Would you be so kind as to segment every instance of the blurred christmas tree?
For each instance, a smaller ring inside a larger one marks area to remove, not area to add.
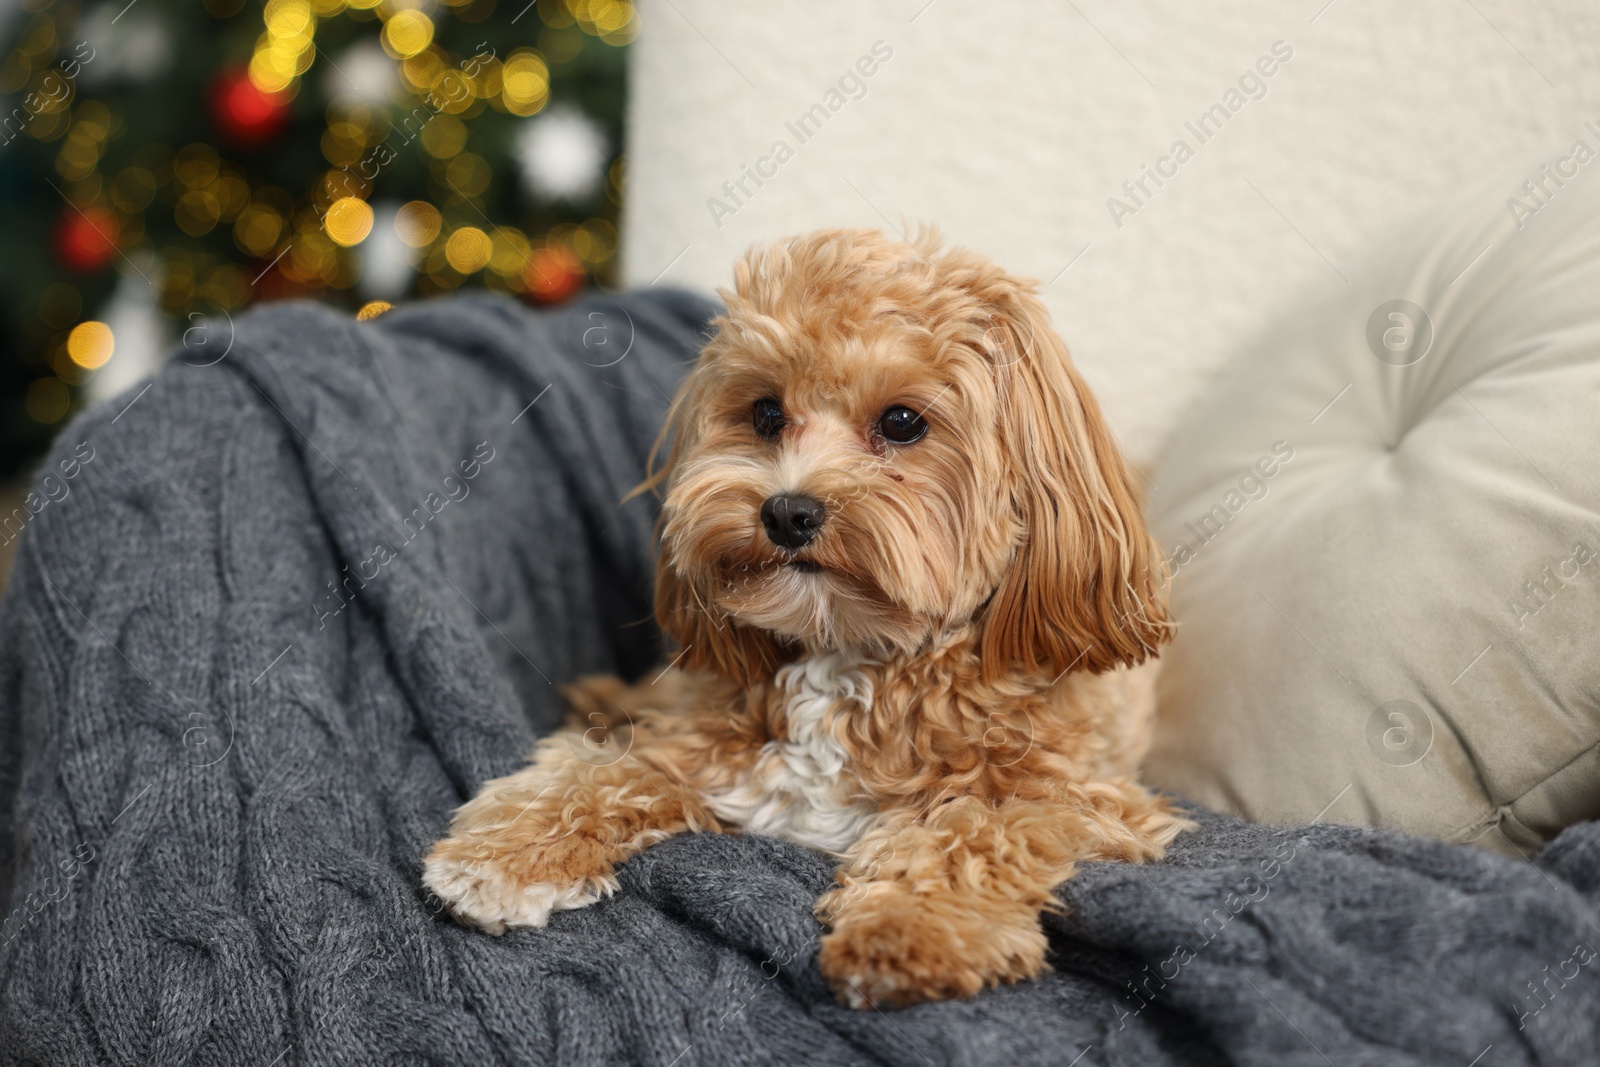
[[[471,282],[543,303],[564,300],[588,283],[609,284],[616,244],[625,48],[637,29],[630,0],[402,0],[110,0],[30,0],[8,25],[0,72],[0,218],[10,254],[0,259],[0,334],[12,350],[0,353],[0,478],[15,472],[88,395],[88,383],[126,380],[129,350],[173,343],[193,323],[219,321],[256,301],[306,295],[351,306],[440,293]]]

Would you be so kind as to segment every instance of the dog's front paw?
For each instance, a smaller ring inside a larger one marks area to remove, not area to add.
[[[617,890],[617,881],[597,842],[571,836],[552,842],[530,842],[491,832],[460,832],[438,843],[424,862],[423,884],[443,901],[457,920],[497,936],[510,927],[543,927],[553,911],[573,909],[589,905]]]
[[[840,1001],[854,1008],[899,1007],[929,1001],[968,997],[987,987],[1037,976],[1045,970],[1046,941],[1036,915],[1010,901],[1001,902],[949,893],[918,893],[897,886],[879,885],[830,892],[818,902],[818,914],[831,919],[832,931],[821,940],[819,960],[822,973]]]

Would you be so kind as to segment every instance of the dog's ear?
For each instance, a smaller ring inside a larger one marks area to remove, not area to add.
[[[675,665],[688,669],[705,670],[733,679],[745,687],[770,680],[778,667],[792,657],[792,651],[780,645],[770,634],[736,621],[684,578],[672,564],[670,546],[664,540],[664,515],[655,524],[656,549],[654,611],[658,625],[677,648],[666,650]],[[649,457],[646,478],[629,496],[669,488],[678,459],[686,450],[694,429],[691,413],[697,409],[698,375],[692,373],[679,390]]]
[[[1163,559],[1145,526],[1126,465],[1094,398],[1079,377],[1032,286],[975,262],[965,280],[994,315],[985,343],[1000,390],[1002,427],[1000,433],[1011,477],[1013,503],[1024,531],[1014,559],[982,616],[981,654],[984,674],[991,678],[1017,668],[1050,672],[1083,669],[1098,672],[1143,661],[1170,637]]]

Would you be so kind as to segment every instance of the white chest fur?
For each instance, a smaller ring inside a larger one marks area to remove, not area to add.
[[[775,682],[786,694],[786,737],[767,742],[749,773],[735,787],[707,796],[708,804],[718,817],[740,825],[748,831],[782,837],[819,850],[842,854],[858,839],[878,812],[877,806],[860,795],[845,752],[825,729],[830,713],[851,710],[852,705],[865,712],[873,697],[861,659],[838,652],[808,658],[779,670]]]

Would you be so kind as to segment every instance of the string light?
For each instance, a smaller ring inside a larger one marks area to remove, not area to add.
[[[371,207],[362,200],[352,196],[339,199],[330,206],[324,220],[325,228],[330,238],[339,245],[349,247],[361,243],[370,233],[373,223],[373,212]]]
[[[218,175],[220,161],[217,153],[211,146],[195,142],[180,149],[173,158],[173,176],[184,186],[191,189],[204,187]]]
[[[500,104],[507,111],[518,116],[531,116],[543,108],[548,100],[549,90],[549,70],[543,58],[531,49],[519,49],[508,56],[502,67]]]
[[[317,17],[308,0],[267,0],[263,14],[265,31],[258,39],[247,69],[251,83],[264,94],[280,94],[294,90],[299,77],[309,69],[315,55],[314,39]]]
[[[401,206],[397,212],[394,224],[397,235],[407,245],[414,248],[423,248],[432,243],[440,232],[442,221],[440,213],[433,205],[424,201],[411,201]]]
[[[234,237],[236,245],[250,256],[264,258],[275,248],[286,225],[286,218],[272,206],[257,199],[241,214],[234,227]]]
[[[432,43],[434,32],[433,21],[424,13],[415,9],[402,9],[389,16],[379,37],[381,42],[390,55],[398,59],[408,59],[419,54]]]
[[[460,120],[449,114],[442,114],[437,116],[423,128],[420,138],[423,148],[431,156],[438,159],[448,159],[457,155],[464,148],[467,138],[466,126]]]
[[[104,322],[90,320],[79,324],[69,333],[66,344],[67,354],[73,363],[85,369],[92,370],[103,366],[111,357],[114,347],[114,338],[110,327]]]
[[[111,188],[112,203],[120,210],[131,214],[143,211],[154,198],[157,188],[156,176],[145,167],[133,166],[125,168],[116,175]]]
[[[531,255],[531,246],[525,234],[515,227],[497,226],[491,236],[490,267],[495,274],[508,278],[520,277]]]
[[[445,250],[446,260],[452,268],[463,275],[474,273],[488,264],[492,250],[492,243],[483,230],[471,225],[455,230],[448,239]]]
[[[618,46],[628,43],[638,34],[634,5],[626,0],[572,0],[568,5],[577,24],[585,33],[600,38],[610,44]]]
[[[71,397],[67,385],[57,377],[52,377],[36,379],[29,387],[26,398],[26,410],[29,416],[43,424],[53,424],[63,419],[70,407]]]
[[[251,283],[246,274],[233,264],[224,264],[211,271],[205,282],[196,289],[196,298],[223,309],[229,309],[240,306],[248,300],[251,292]]]
[[[220,220],[221,209],[219,200],[209,187],[199,189],[192,189],[182,194],[174,208],[174,217],[180,228],[190,236],[202,236],[210,232]]]
[[[503,90],[503,65],[497,57],[491,56],[485,58],[475,57],[478,61],[476,69],[465,72],[476,100],[495,102]]]
[[[447,69],[443,58],[437,50],[429,49],[404,59],[400,65],[401,76],[414,92],[425,96],[429,94]],[[444,101],[434,101],[434,107],[438,106]]]
[[[423,165],[428,199],[410,200],[382,222],[416,255],[418,290],[437,293],[473,276],[476,283],[542,300],[561,299],[616,257],[616,228],[603,218],[552,226],[549,215],[526,214],[529,230],[472,218],[497,214],[501,200],[494,163],[502,149],[503,120],[473,121],[488,107],[520,118],[541,114],[551,102],[553,69],[558,87],[587,71],[599,45],[626,45],[638,32],[633,0],[541,0],[535,29],[507,54],[451,52],[450,20],[478,22],[494,7],[493,0],[264,0],[203,0],[211,18],[239,18],[249,59],[243,69],[220,70],[211,85],[237,87],[249,100],[268,98],[280,121],[252,140],[232,136],[220,111],[213,114],[229,151],[262,152],[287,122],[305,123],[306,111],[287,107],[313,65],[321,73],[334,62],[323,19],[367,22],[363,47],[386,75],[381,92],[331,95],[318,146],[328,169],[290,191],[261,183],[260,171],[232,163],[207,143],[128,149],[118,101],[77,100],[74,79],[63,97],[55,64],[74,38],[62,17],[44,10],[27,17],[11,53],[0,56],[0,93],[40,90],[53,78],[24,132],[46,143],[62,192],[107,249],[78,255],[64,235],[58,248],[63,265],[82,272],[101,271],[119,253],[138,263],[156,261],[157,301],[172,313],[237,307],[256,299],[351,286],[363,259],[352,250],[370,238],[378,216],[367,201],[397,153],[406,182]],[[28,415],[43,423],[64,419],[71,405],[71,389],[108,361],[115,343],[105,322],[78,320],[105,294],[98,286],[57,283],[41,291],[24,321],[56,371],[28,386]],[[620,201],[620,158],[604,183],[607,200]],[[221,240],[237,249],[216,257],[198,250]],[[363,316],[388,308],[377,300],[363,306]]]
[[[462,153],[449,161],[445,169],[446,184],[455,192],[462,196],[471,197],[479,195],[487,189],[491,176],[491,169],[485,160],[481,157],[471,153]]]
[[[616,242],[616,231],[614,226],[606,220],[597,218],[589,220],[574,230],[570,236],[572,248],[585,263],[591,267],[607,260],[613,254]]]
[[[0,93],[11,94],[20,90],[27,82],[32,70],[32,65],[27,56],[20,51],[13,51],[0,65]]]
[[[110,129],[110,114],[103,104],[91,101],[78,109],[76,121],[71,123],[68,134],[57,153],[56,170],[67,181],[80,181],[86,179],[93,173],[104,151],[106,139]]]
[[[328,284],[334,274],[338,259],[337,247],[329,237],[319,232],[304,233],[291,245],[289,253],[281,262],[287,275],[292,279],[307,285],[320,286]]]

